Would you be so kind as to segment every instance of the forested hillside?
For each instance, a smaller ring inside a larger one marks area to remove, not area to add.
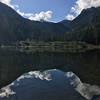
[[[80,15],[73,20],[72,21],[64,20],[60,22],[56,23],[51,22],[47,22],[43,21],[44,22],[35,21],[31,21],[27,19],[24,18],[17,13],[11,8],[4,4],[0,3],[0,44],[9,44],[16,43],[22,41],[31,40],[36,42],[41,41],[47,42],[64,41],[62,42],[71,41],[78,41],[85,42],[93,44],[100,44],[100,34],[99,36],[100,28],[100,7],[96,8],[91,8],[83,10]]]

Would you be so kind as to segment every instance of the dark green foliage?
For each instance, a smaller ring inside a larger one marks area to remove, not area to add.
[[[66,39],[70,40],[82,41],[94,44],[100,44],[100,34],[99,36],[100,28],[100,7],[96,8],[92,8],[94,7],[87,9],[82,11],[80,15],[73,20],[70,25],[71,29],[69,32],[69,33],[67,32],[66,34],[69,34],[66,36],[69,36],[69,39],[68,38]]]
[[[35,21],[31,21],[22,17],[16,13],[16,12],[6,5],[1,3],[0,4],[0,44],[12,44],[20,41],[31,40],[36,42],[41,41],[47,42],[62,41],[81,41],[90,43],[95,44],[100,44],[100,34],[99,36],[100,28],[100,7],[96,8],[92,8],[84,10],[83,10],[81,14],[72,21],[65,20],[57,23],[47,22],[41,21],[43,22]]]

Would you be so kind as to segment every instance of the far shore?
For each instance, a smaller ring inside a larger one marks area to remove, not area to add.
[[[3,48],[16,48],[17,50],[24,51],[32,52],[37,51],[41,51],[39,52],[43,51],[47,51],[51,52],[49,51],[62,52],[83,52],[91,50],[97,50],[95,49],[100,50],[100,45],[94,45],[81,42],[76,43],[78,42],[51,42],[47,43],[41,42],[42,43],[38,42],[39,43],[33,42],[35,43],[31,42],[31,43],[26,42],[24,43],[17,44],[15,45],[16,44],[10,45],[1,45],[0,47]]]

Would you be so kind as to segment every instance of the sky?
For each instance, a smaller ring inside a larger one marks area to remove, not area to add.
[[[47,21],[58,22],[66,19],[68,20],[72,20],[80,14],[83,9],[91,8],[92,7],[96,7],[100,6],[100,0],[0,0],[0,2],[4,3],[11,7],[22,16],[29,19],[30,20],[34,20],[38,21],[43,20]]]

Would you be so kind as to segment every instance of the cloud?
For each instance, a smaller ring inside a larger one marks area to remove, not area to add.
[[[37,21],[44,20],[48,21],[48,20],[52,18],[52,13],[54,12],[50,11],[45,11],[47,12],[41,11],[40,13],[32,14],[34,13],[29,13],[21,12],[19,8],[19,5],[13,5],[11,4],[11,0],[0,0],[0,2],[1,2],[11,7],[17,11],[21,16],[28,18],[28,19]]]
[[[72,11],[76,13],[77,15],[80,14],[83,9],[91,8],[92,7],[96,7],[100,6],[100,0],[77,0],[75,4],[72,8]]]
[[[30,16],[29,19],[32,20],[40,21],[41,20],[46,20],[47,21],[52,18],[52,13],[54,12],[50,11],[45,11],[47,12],[41,11],[43,12],[37,13],[33,16]]]
[[[11,0],[0,0],[0,2],[4,3],[8,5],[10,5]]]
[[[45,11],[47,12],[42,11],[39,13],[34,14],[32,13],[25,13],[20,11],[20,9],[17,10],[17,11],[21,16],[26,17],[31,20],[33,20],[38,21],[43,20],[47,21],[52,18],[52,13],[54,12],[50,11]]]
[[[79,15],[83,9],[85,9],[93,7],[99,7],[100,5],[100,0],[78,0],[74,3],[76,4],[71,8],[71,13],[74,13],[75,15],[75,17]],[[70,14],[70,17],[72,15],[73,17],[73,14]]]
[[[0,2],[1,2],[9,6],[14,9],[16,8],[20,8],[19,7],[18,5],[13,5],[11,4],[11,0],[0,0]]]
[[[19,9],[15,11],[17,11],[17,14],[18,12],[21,16],[26,17],[30,17],[35,15],[32,13],[25,13],[20,11],[20,9]]]
[[[76,17],[74,16],[70,14],[69,14],[65,17],[69,20],[72,20]]]

